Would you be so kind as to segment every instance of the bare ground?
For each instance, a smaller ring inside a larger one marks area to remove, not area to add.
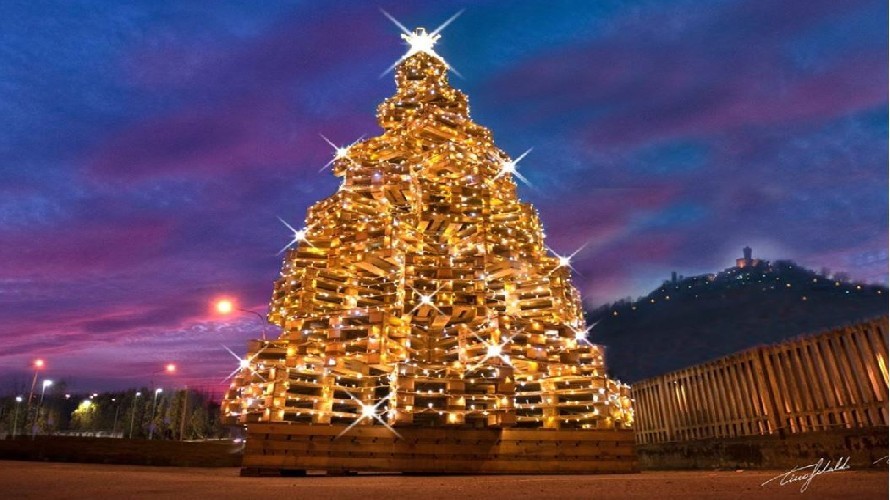
[[[62,498],[163,498],[264,499],[291,498],[295,499],[360,498],[364,500],[421,498],[425,500],[445,499],[560,498],[640,498],[660,500],[702,498],[791,498],[888,499],[888,470],[849,470],[823,474],[813,478],[806,491],[801,494],[799,482],[781,486],[775,481],[765,486],[760,484],[785,471],[729,471],[651,472],[623,475],[543,476],[427,476],[367,475],[336,477],[313,476],[303,477],[241,478],[237,468],[185,468],[0,461],[0,498],[35,498],[43,500]]]

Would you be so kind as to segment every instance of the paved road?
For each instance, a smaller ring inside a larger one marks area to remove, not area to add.
[[[431,476],[367,475],[347,477],[241,478],[236,468],[180,468],[0,461],[0,497],[9,499],[30,498],[45,500],[60,498],[97,498],[103,500],[118,498],[239,499],[363,499],[446,499],[457,500],[513,498],[534,499],[588,499],[631,498],[664,500],[701,498],[740,499],[766,498],[811,499],[888,499],[888,474],[886,469],[877,471],[840,471],[814,477],[805,493],[800,492],[800,483],[784,485],[770,484],[763,488],[760,484],[782,472],[745,471],[741,472],[647,472],[629,475],[544,476]]]

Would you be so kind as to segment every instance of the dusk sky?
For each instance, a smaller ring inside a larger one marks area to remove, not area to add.
[[[0,11],[0,394],[30,383],[32,359],[46,359],[45,377],[67,380],[73,391],[143,386],[168,361],[180,365],[177,376],[155,375],[156,384],[216,386],[238,363],[222,346],[243,355],[247,340],[260,335],[260,320],[249,313],[220,319],[209,306],[221,294],[237,298],[241,306],[264,314],[290,233],[276,217],[301,225],[309,205],[334,193],[340,180],[320,169],[333,153],[319,133],[340,144],[381,133],[374,116],[377,104],[394,93],[393,75],[379,75],[405,52],[398,29],[380,13],[381,6],[409,27],[433,28],[463,7],[467,11],[445,30],[436,51],[461,73],[450,81],[469,95],[473,120],[491,129],[498,146],[515,157],[533,147],[519,169],[534,187],[520,186],[520,197],[539,208],[551,247],[566,254],[584,245],[575,262],[575,282],[589,306],[646,293],[675,271],[687,275],[723,270],[750,244],[759,259],[792,259],[805,266],[847,272],[856,281],[888,283],[888,90],[886,1],[780,0],[430,2],[192,2],[155,0],[110,2],[5,0]]]

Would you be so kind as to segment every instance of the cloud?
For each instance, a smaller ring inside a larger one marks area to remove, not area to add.
[[[145,374],[171,358],[183,364],[180,382],[218,383],[235,361],[219,344],[240,348],[260,331],[255,317],[219,319],[208,314],[208,303],[223,293],[260,312],[266,307],[288,235],[275,216],[299,223],[309,206],[336,191],[337,179],[317,171],[332,155],[319,132],[341,144],[379,133],[374,117],[375,106],[394,91],[391,77],[376,76],[402,53],[396,32],[370,3],[244,6],[225,2],[208,10],[159,1],[98,9],[72,4],[55,12],[24,5],[5,18],[6,49],[0,55],[0,144],[5,162],[0,166],[0,375],[27,376],[32,357],[49,357],[54,374],[77,373],[85,385],[147,383]],[[887,197],[886,5],[881,2],[791,1],[724,2],[526,3],[506,11],[497,2],[472,7],[445,34],[441,51],[467,75],[451,82],[467,91],[480,120],[492,128],[498,146],[514,154],[535,147],[521,168],[537,188],[519,190],[540,212],[550,247],[566,254],[577,249],[575,282],[591,305],[646,292],[675,270],[686,275],[724,268],[746,243],[767,258],[793,258],[811,266],[850,271],[855,278],[886,281]],[[384,6],[411,25],[444,19],[453,12],[437,3]]]

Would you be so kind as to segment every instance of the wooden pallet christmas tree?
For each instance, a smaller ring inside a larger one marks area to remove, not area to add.
[[[395,67],[397,92],[378,107],[377,118],[385,133],[336,150],[332,173],[343,178],[339,191],[310,208],[303,229],[295,230],[273,293],[268,318],[284,330],[279,339],[251,342],[248,355],[228,394],[223,408],[230,422],[262,425],[274,423],[333,427],[324,436],[349,436],[367,425],[387,429],[397,442],[406,429],[428,428],[481,429],[628,429],[633,417],[628,387],[606,377],[602,347],[589,343],[578,291],[572,286],[570,259],[549,252],[536,209],[516,197],[517,162],[494,145],[490,131],[470,120],[466,96],[447,82],[448,65],[432,50],[438,35],[420,29],[405,35],[412,48]],[[281,430],[260,433],[269,438]]]

